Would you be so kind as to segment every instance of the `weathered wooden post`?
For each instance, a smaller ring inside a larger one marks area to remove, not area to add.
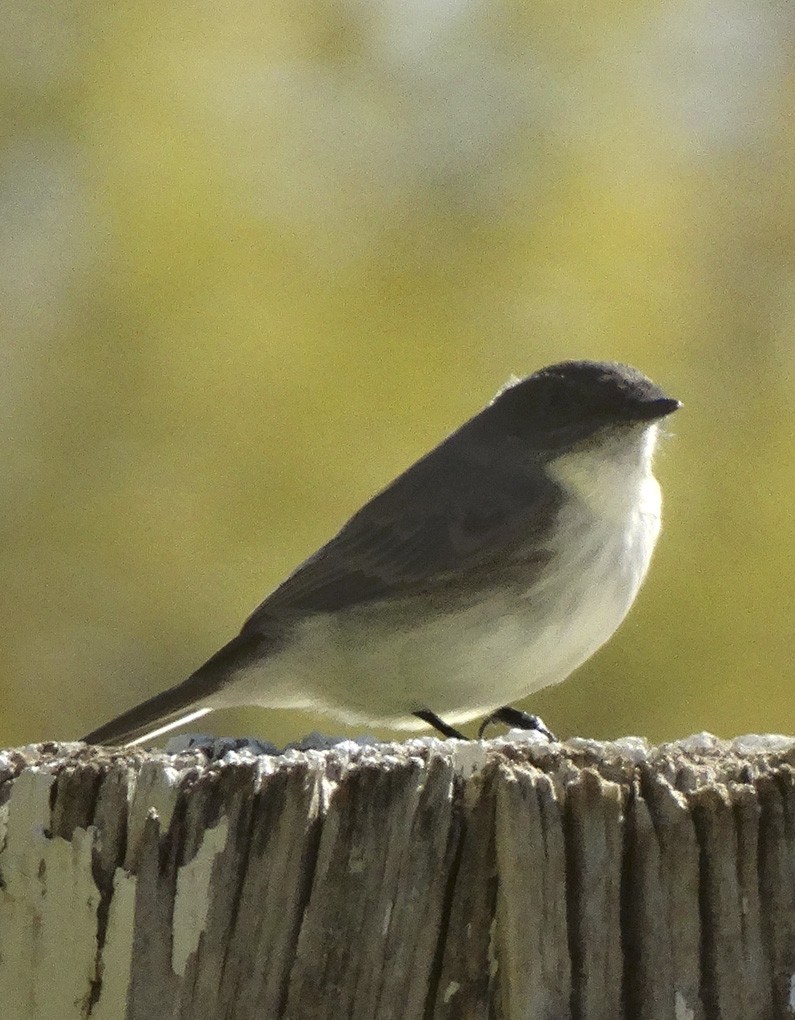
[[[168,755],[49,744],[0,753],[0,1016],[5,1020],[280,1020],[470,1020],[749,1020],[795,1016],[795,740],[751,737],[727,745],[704,737],[653,749],[631,740],[606,745],[574,740],[565,745],[422,741],[260,757],[236,755],[209,764],[199,751]]]

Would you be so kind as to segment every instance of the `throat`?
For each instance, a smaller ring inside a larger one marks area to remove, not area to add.
[[[660,529],[661,491],[655,479],[650,474],[634,491],[630,500],[572,500],[561,524],[558,563],[559,576],[569,579],[561,586],[569,589],[581,605],[591,605],[593,614],[600,615],[600,608],[618,624],[633,603],[647,572]]]
[[[661,500],[660,488],[652,473],[652,458],[657,436],[656,426],[606,435],[598,444],[571,451],[558,458],[549,468],[569,496],[558,522],[559,532],[556,575],[560,584],[560,595],[565,601],[570,592],[570,610],[593,635],[602,627],[608,637],[630,608],[646,575],[660,530]]]
[[[652,459],[657,437],[656,425],[644,429],[607,437],[597,444],[570,451],[556,459],[548,470],[574,501],[580,504],[595,519],[612,520],[617,527],[632,527],[635,514],[650,514],[659,518],[660,510],[660,489],[652,473]]]

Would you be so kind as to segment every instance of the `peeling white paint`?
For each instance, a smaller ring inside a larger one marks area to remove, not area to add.
[[[54,778],[50,770],[32,767],[14,780],[8,805],[6,842],[0,856],[4,885],[0,897],[3,920],[3,940],[0,958],[0,1000],[4,1017],[23,1017],[27,1020],[79,1020],[83,1015],[83,1005],[88,999],[95,970],[96,916],[100,895],[92,877],[91,862],[96,839],[95,829],[76,829],[70,841],[47,835],[50,818],[49,794]]]
[[[694,1020],[695,1015],[695,1011],[687,1005],[685,998],[678,989],[675,993],[675,1020]]]
[[[188,959],[197,950],[202,933],[205,929],[209,912],[214,865],[215,859],[224,851],[229,833],[228,819],[222,818],[214,828],[206,830],[198,851],[192,860],[178,870],[173,917],[173,935],[172,966],[176,975],[183,976]]]
[[[737,754],[755,754],[775,752],[781,753],[791,750],[795,743],[795,739],[791,735],[777,734],[747,734],[736,737],[731,743],[731,747]]]
[[[670,746],[677,748],[683,752],[693,754],[707,754],[719,752],[724,743],[718,737],[706,731],[702,731],[685,738],[681,738],[671,745],[662,745],[662,747]]]
[[[446,988],[443,998],[444,1003],[446,1004],[450,1002],[460,989],[461,985],[455,981],[451,981]]]
[[[485,766],[487,759],[486,747],[482,741],[446,741],[444,750],[449,754],[455,774],[463,779],[467,779],[480,770]]]
[[[100,996],[91,1014],[92,1020],[118,1020],[120,1005],[126,1002],[131,974],[137,877],[117,867],[113,880],[113,894],[110,905],[105,941],[102,951],[100,963],[101,989]]]
[[[179,770],[171,767],[165,767],[159,760],[151,760],[144,763],[137,777],[129,813],[126,860],[125,864],[130,871],[135,870],[134,864],[136,860],[147,819],[153,814],[159,819],[161,833],[168,829],[179,794],[179,782],[183,773]]]

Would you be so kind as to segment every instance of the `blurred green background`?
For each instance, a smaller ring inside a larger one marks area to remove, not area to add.
[[[569,681],[530,702],[555,731],[605,737],[635,732],[657,740],[693,732],[793,731],[793,411],[795,403],[795,6],[756,0],[676,0],[568,5],[487,0],[283,0],[275,3],[29,2],[6,9],[1,56],[3,141],[0,156],[0,296],[3,539],[0,545],[2,744],[76,737],[135,702],[180,680],[234,633],[256,603],[377,489],[486,402],[506,378],[567,357],[616,358],[634,363],[685,403],[657,460],[665,499],[664,531],[648,583],[619,635]],[[250,733],[284,742],[315,728],[345,733],[340,723],[303,714],[252,712],[214,714],[197,725],[212,733]]]

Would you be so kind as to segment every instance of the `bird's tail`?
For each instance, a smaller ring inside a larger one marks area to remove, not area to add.
[[[237,672],[256,660],[262,652],[263,639],[261,635],[248,633],[237,635],[183,682],[143,702],[94,730],[82,738],[85,743],[132,746],[158,736],[205,715],[223,702],[222,690]]]

